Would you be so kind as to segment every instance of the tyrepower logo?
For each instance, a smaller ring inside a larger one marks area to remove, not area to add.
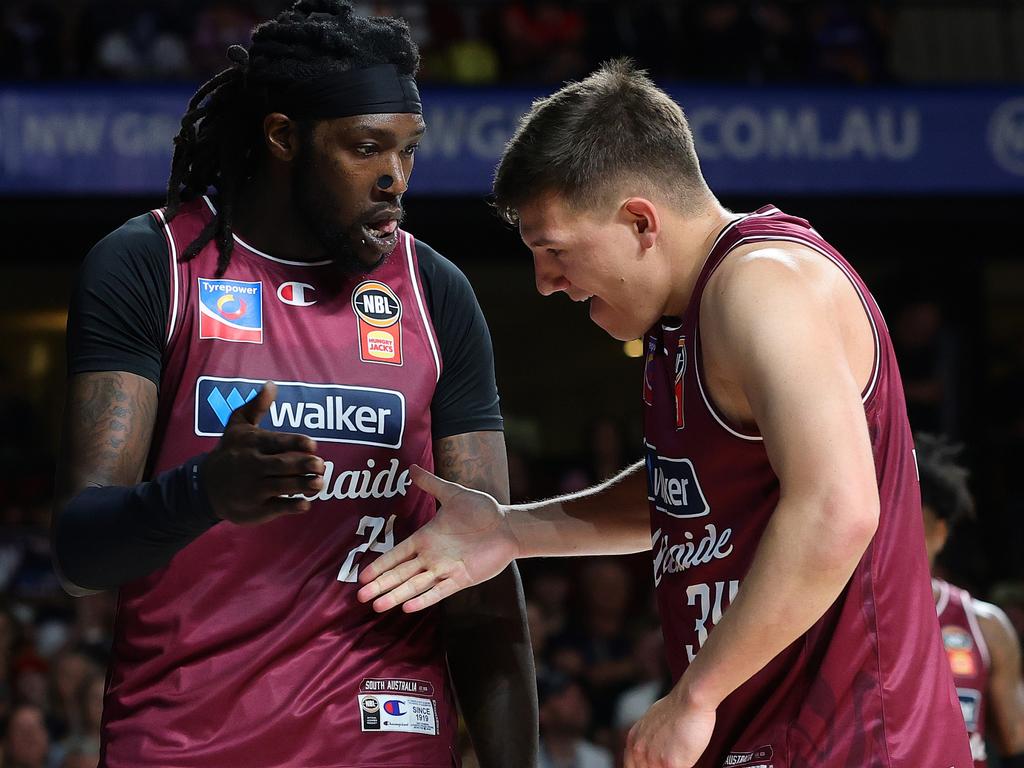
[[[646,460],[648,498],[653,504],[656,510],[678,518],[693,518],[707,515],[710,509],[699,483],[695,470],[689,459],[681,458],[672,458],[659,455],[653,446],[647,445]]]
[[[270,431],[302,433],[318,441],[348,443],[393,448],[401,448],[405,423],[405,401],[402,393],[391,390],[298,382],[277,382],[277,396],[259,426]],[[254,397],[263,384],[263,380],[202,376],[196,381],[195,434],[202,436],[218,437],[222,434],[233,411]]]

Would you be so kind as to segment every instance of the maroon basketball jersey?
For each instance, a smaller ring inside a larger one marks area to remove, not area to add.
[[[337,766],[450,768],[456,764],[456,715],[442,643],[439,611],[377,614],[356,600],[358,568],[423,526],[435,513],[435,501],[410,484],[409,465],[432,467],[431,400],[441,370],[438,348],[421,290],[414,239],[404,231],[385,264],[367,276],[340,279],[329,263],[293,263],[259,252],[238,239],[226,274],[217,278],[217,249],[212,243],[185,264],[176,259],[213,215],[209,200],[188,203],[168,226],[161,211],[154,211],[168,239],[172,291],[156,428],[148,471],[155,474],[214,447],[233,409],[252,398],[265,380],[277,381],[278,395],[261,427],[313,436],[326,466],[323,488],[308,512],[253,526],[219,523],[176,554],[167,567],[121,588],[104,714],[102,764],[110,768],[279,767],[333,768]]]
[[[715,240],[681,321],[654,326],[645,337],[646,360],[644,381],[646,456],[651,514],[654,576],[668,653],[674,678],[681,676],[739,590],[780,494],[760,436],[739,431],[715,410],[701,377],[699,310],[704,286],[727,254],[737,246],[760,241],[789,241],[809,247],[840,267],[858,291],[874,330],[875,368],[863,396],[882,504],[877,532],[841,596],[813,627],[719,705],[715,730],[699,768],[970,768],[970,753],[949,670],[940,642],[929,580],[913,448],[898,370],[885,324],[872,296],[847,262],[804,221],[767,206],[728,225]]]
[[[967,592],[939,579],[933,579],[933,589],[936,595],[936,608],[941,634],[969,735],[976,768],[986,768],[985,719],[986,697],[989,681],[990,658],[988,648],[978,622],[972,598]]]

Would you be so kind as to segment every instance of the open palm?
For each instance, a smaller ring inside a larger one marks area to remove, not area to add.
[[[461,590],[492,578],[503,571],[517,555],[518,546],[503,509],[492,496],[444,480],[417,466],[412,466],[410,475],[417,486],[435,497],[441,505],[436,517],[405,540],[361,570],[359,580],[363,585],[356,597],[363,603],[373,601],[373,609],[381,613],[401,604],[405,613],[421,610]]]

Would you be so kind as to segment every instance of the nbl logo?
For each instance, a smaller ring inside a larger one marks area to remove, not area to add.
[[[357,317],[357,323],[360,339],[360,358],[363,362],[402,365],[402,304],[396,293],[385,283],[373,279],[360,283],[354,290],[352,296],[353,310]]]

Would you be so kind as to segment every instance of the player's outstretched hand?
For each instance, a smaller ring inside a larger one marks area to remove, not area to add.
[[[280,515],[308,511],[311,502],[300,497],[289,498],[297,494],[314,495],[322,488],[325,463],[316,454],[316,443],[309,437],[297,434],[272,432],[257,427],[276,396],[276,384],[267,381],[256,397],[234,411],[217,446],[204,460],[201,470],[209,502],[215,514],[223,519],[240,524],[261,523]]]
[[[683,702],[676,688],[668,694],[654,703],[641,720],[636,723],[629,732],[625,754],[624,768],[692,768],[704,752],[711,738],[716,720],[715,709],[703,709]]]
[[[374,611],[383,612],[401,604],[405,613],[421,610],[459,591],[492,578],[503,571],[517,555],[518,547],[504,510],[492,496],[444,480],[413,464],[410,471],[413,482],[421,489],[435,497],[441,505],[436,517],[405,540],[367,566],[361,568],[359,580],[364,585],[356,595],[363,604],[372,600]]]

